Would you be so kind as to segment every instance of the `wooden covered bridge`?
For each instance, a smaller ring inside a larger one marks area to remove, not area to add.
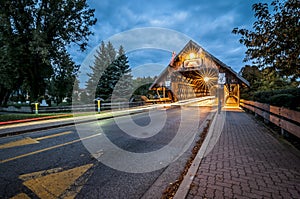
[[[228,66],[206,51],[200,46],[198,44],[191,40],[186,45],[176,56],[174,53],[170,63],[150,87],[150,90],[156,90],[161,101],[168,101],[168,99],[174,102],[177,101],[206,96],[219,96],[223,104],[228,106],[238,106],[240,98],[240,87],[245,87],[249,86],[249,82],[240,76]]]

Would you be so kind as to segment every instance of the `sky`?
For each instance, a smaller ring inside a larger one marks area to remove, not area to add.
[[[93,60],[91,55],[97,48],[101,41],[116,40],[118,41],[113,43],[116,49],[120,44],[124,46],[128,57],[130,66],[133,70],[133,76],[149,76],[158,75],[167,65],[171,59],[172,51],[180,51],[190,38],[200,45],[207,51],[232,68],[238,73],[245,64],[243,61],[246,49],[243,45],[239,43],[240,36],[232,34],[232,30],[236,27],[250,29],[255,20],[252,5],[259,2],[268,3],[272,1],[264,0],[188,0],[177,0],[172,1],[160,0],[97,0],[87,0],[88,5],[95,10],[95,16],[98,20],[97,24],[91,28],[95,35],[90,37],[88,48],[85,52],[81,52],[77,49],[71,49],[71,54],[74,58],[77,64],[88,65],[92,64]],[[87,73],[87,66],[81,68],[82,73]],[[131,45],[132,41],[135,45]]]

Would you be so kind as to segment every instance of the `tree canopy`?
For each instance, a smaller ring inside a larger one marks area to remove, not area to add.
[[[286,77],[281,77],[276,71],[269,68],[260,69],[256,66],[251,66],[247,65],[241,69],[239,73],[239,74],[247,80],[248,80],[250,84],[250,88],[243,88],[241,91],[241,97],[244,99],[249,99],[253,100],[253,98],[257,93],[266,91],[285,90],[297,88],[298,84],[297,82],[291,81],[292,80]]]
[[[285,1],[274,0],[270,5],[266,3],[259,3],[253,4],[252,8],[255,13],[256,20],[253,25],[252,30],[234,28],[232,33],[241,35],[240,42],[247,47],[246,56],[244,61],[252,61],[253,65],[262,68],[268,68],[277,73],[282,77],[287,77],[295,81],[299,80],[300,76],[300,0],[283,0]]]
[[[93,33],[90,29],[96,22],[94,15],[94,9],[90,9],[85,0],[58,0],[54,1],[50,0],[2,0],[0,3],[0,76],[1,80],[0,87],[0,105],[4,103],[12,92],[21,90],[29,95],[32,101],[37,99],[39,96],[44,95],[47,88],[47,82],[54,80],[73,78],[78,68],[72,60],[67,50],[67,46],[71,44],[75,44],[79,46],[80,50],[85,50],[89,36]]]

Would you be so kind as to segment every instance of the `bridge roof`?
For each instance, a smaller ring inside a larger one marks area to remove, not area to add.
[[[206,57],[214,62],[220,68],[219,70],[225,71],[230,74],[237,79],[240,84],[244,86],[249,87],[250,85],[248,81],[242,77],[230,67],[208,52],[202,47],[195,42],[191,40],[190,40],[180,52],[175,56],[173,64],[169,64],[161,73],[155,81],[150,87],[150,89],[152,89],[156,87],[159,87],[160,83],[166,80],[166,78],[170,73],[175,72],[180,68],[183,61],[184,61],[184,57],[188,56],[187,54],[192,51],[196,52],[200,52]]]

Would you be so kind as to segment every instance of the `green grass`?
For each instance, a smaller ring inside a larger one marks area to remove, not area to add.
[[[55,113],[56,114],[52,113],[53,114],[49,113],[44,113],[36,115],[37,114],[18,114],[20,113],[14,114],[9,113],[7,114],[1,114],[0,117],[0,122],[2,122],[16,120],[28,119],[42,117],[51,116],[64,115],[60,113],[61,114]],[[72,117],[72,115],[68,116],[61,116],[64,117]]]
[[[3,122],[15,120],[19,120],[35,118],[51,116],[57,116],[61,115],[62,116],[58,118],[62,118],[71,117],[87,116],[95,114],[95,112],[83,112],[81,113],[77,113],[74,115],[71,113],[45,113],[37,114],[37,115],[33,113],[29,114],[31,113],[26,114],[24,113],[14,113],[0,114],[0,122]],[[55,119],[59,117],[56,117],[52,119]],[[47,118],[50,119],[52,118]],[[101,113],[103,113],[102,111]]]

